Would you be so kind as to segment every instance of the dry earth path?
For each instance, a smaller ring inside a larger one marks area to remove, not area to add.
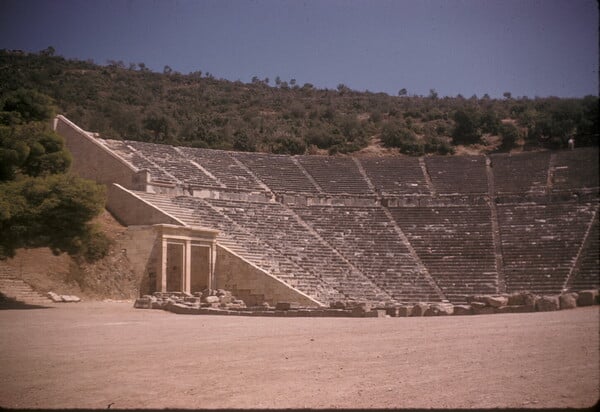
[[[86,302],[77,304],[56,305],[50,309],[0,310],[0,407],[17,408],[186,408],[400,408],[591,407],[599,399],[599,310],[597,306],[557,312],[435,318],[283,318],[188,316],[153,310],[135,310],[131,303]]]

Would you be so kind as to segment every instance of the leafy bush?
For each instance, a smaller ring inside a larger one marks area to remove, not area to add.
[[[508,151],[514,148],[516,142],[519,137],[519,132],[517,128],[512,124],[506,123],[508,124],[502,124],[499,128],[499,133],[502,138],[502,142],[499,148],[500,151]]]
[[[305,140],[308,145],[314,145],[321,149],[327,149],[331,147],[342,143],[342,137],[338,134],[330,133],[320,128],[312,128],[307,131],[305,136]]]
[[[78,255],[84,258],[87,262],[91,263],[100,259],[108,255],[110,248],[115,243],[95,226],[90,226],[88,232],[84,234],[81,240]]]
[[[286,154],[295,155],[304,153],[306,149],[306,145],[304,141],[298,138],[294,137],[278,137],[274,142],[271,148],[271,152],[278,154]]]
[[[454,116],[455,126],[452,135],[453,140],[455,144],[475,144],[480,142],[481,136],[479,114],[474,110],[470,110],[460,109],[455,112]]]
[[[384,145],[388,147],[400,147],[412,142],[416,139],[416,135],[410,129],[403,125],[387,124],[383,129],[381,136],[381,140]]]
[[[246,132],[242,130],[239,130],[234,133],[234,138],[233,147],[235,150],[247,152],[252,152],[256,151],[256,144],[255,140],[249,137]]]

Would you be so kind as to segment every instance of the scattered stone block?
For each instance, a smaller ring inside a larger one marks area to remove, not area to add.
[[[535,305],[535,301],[537,300],[537,296],[529,292],[516,292],[509,295],[507,305],[512,306]]]
[[[134,308],[143,309],[152,309],[152,302],[149,298],[143,297],[142,298],[138,298],[134,303]]]
[[[562,293],[559,298],[560,304],[560,308],[561,310],[568,309],[572,309],[577,307],[577,304],[578,294],[574,292],[569,292],[565,293]]]
[[[508,298],[504,296],[486,296],[485,298],[487,305],[493,307],[498,308],[496,307],[506,306],[508,303]]]
[[[472,315],[473,313],[472,307],[469,305],[456,305],[454,306],[453,315],[461,316],[464,315]]]
[[[344,302],[340,301],[338,301],[331,303],[330,306],[333,309],[346,309],[346,305]]]
[[[211,295],[210,296],[206,296],[202,298],[203,302],[211,304],[216,303],[220,303],[220,301],[219,297]]]
[[[224,294],[220,295],[217,295],[221,304],[225,304],[232,303],[234,299],[232,295],[230,294]]]
[[[53,302],[63,302],[62,297],[59,295],[53,292],[48,292],[47,295]]]
[[[482,303],[487,304],[487,296],[483,295],[475,295],[471,296],[467,296],[466,299],[467,303],[470,304],[474,302]]]
[[[581,291],[578,293],[577,304],[579,306],[589,306],[594,305],[595,302],[598,296],[598,291],[596,290],[583,290],[585,291]]]
[[[410,316],[414,317],[423,316],[429,307],[428,303],[419,302],[412,307],[411,315]]]
[[[454,306],[452,304],[446,303],[434,303],[428,308],[424,314],[424,316],[441,316],[450,315],[452,314],[454,310]]]
[[[559,296],[543,296],[537,300],[535,306],[537,311],[543,312],[546,311],[555,311],[560,309]]]
[[[474,301],[472,301],[470,305],[473,310],[477,309],[481,309],[487,307],[488,307],[486,303],[482,302]]]

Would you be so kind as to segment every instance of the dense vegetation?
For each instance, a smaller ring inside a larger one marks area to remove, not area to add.
[[[68,174],[71,159],[62,138],[50,129],[49,122],[54,115],[50,98],[33,90],[18,89],[14,91],[4,92],[0,98],[0,260],[14,255],[16,249],[26,247],[50,247],[54,253],[64,252],[91,261],[102,257],[108,251],[109,241],[97,228],[89,223],[104,208],[104,188],[92,182]]]
[[[99,132],[106,138],[123,138],[190,146],[293,154],[327,152],[331,154],[354,152],[377,140],[406,154],[453,153],[456,145],[484,144],[495,150],[509,150],[517,145],[529,148],[565,148],[569,135],[575,136],[577,146],[598,145],[598,96],[590,96],[576,99],[512,97],[507,91],[502,99],[492,99],[487,96],[465,98],[461,96],[439,98],[434,89],[428,96],[410,96],[404,88],[395,97],[384,93],[356,92],[341,84],[335,90],[319,89],[308,83],[299,85],[294,78],[288,81],[253,78],[251,83],[231,82],[200,71],[182,75],[165,66],[163,73],[152,72],[142,63],[126,65],[122,62],[109,62],[106,66],[54,56],[54,50],[50,48],[35,54],[0,51],[0,95],[5,96],[23,89],[36,91],[51,97],[59,111],[86,129]]]

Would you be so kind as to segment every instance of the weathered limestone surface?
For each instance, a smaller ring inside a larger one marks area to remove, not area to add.
[[[497,308],[502,306],[506,306],[508,303],[508,297],[502,296],[487,296],[486,298],[486,302],[489,306]]]
[[[509,295],[507,304],[512,306],[517,305],[534,305],[537,298],[534,294],[527,292],[518,292]]]
[[[47,295],[53,302],[57,303],[61,302],[72,303],[80,302],[81,300],[80,298],[74,295],[60,295],[53,292],[48,292]]]
[[[441,316],[452,315],[454,311],[454,305],[447,303],[434,303],[428,308],[424,314],[424,316]]]
[[[571,309],[577,307],[577,304],[578,294],[573,292],[571,293],[565,293],[561,294],[559,298],[560,300],[560,308],[561,310],[566,309]]]
[[[543,296],[537,300],[536,305],[536,309],[539,311],[555,311],[560,309],[559,296]]]
[[[578,295],[577,301],[577,305],[580,306],[589,306],[594,305],[598,296],[598,290],[586,290],[584,291],[580,291]]]

